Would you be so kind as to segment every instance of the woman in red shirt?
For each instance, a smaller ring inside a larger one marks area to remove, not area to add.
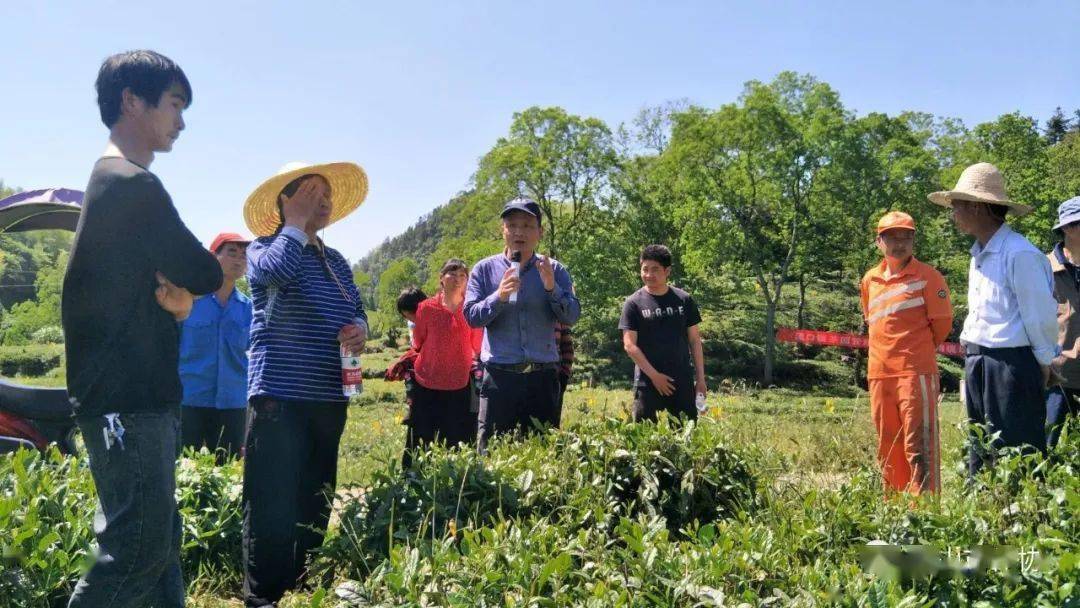
[[[419,352],[414,367],[415,386],[409,419],[409,431],[405,450],[410,451],[436,441],[442,441],[450,445],[473,443],[476,436],[477,414],[470,411],[471,371],[474,361],[481,348],[482,330],[469,327],[463,315],[463,305],[468,276],[468,268],[462,260],[452,259],[446,262],[440,271],[440,291],[420,304],[417,309],[413,340],[414,349]]]

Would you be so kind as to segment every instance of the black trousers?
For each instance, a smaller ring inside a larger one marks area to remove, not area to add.
[[[675,382],[675,392],[667,397],[662,395],[651,385],[635,387],[632,417],[635,422],[647,421],[655,421],[660,410],[666,411],[673,416],[697,420],[698,412],[695,403],[695,384],[691,378],[677,378]]]
[[[969,474],[974,475],[985,464],[994,465],[994,450],[1004,447],[1024,447],[1031,450],[1045,451],[1046,399],[1041,370],[1030,347],[996,348],[970,347],[965,363],[965,379],[966,407],[969,421],[982,427],[987,437],[1000,431],[1000,437],[991,443],[990,450],[986,450],[973,431],[969,449]]]
[[[243,498],[243,554],[245,570],[244,593],[246,607],[262,607],[276,603],[286,591],[296,588],[303,580],[308,554],[321,545],[329,519],[333,495],[336,485],[338,446],[346,421],[346,403],[284,401],[261,397],[251,401],[244,467]]]
[[[1067,388],[1059,386],[1047,391],[1046,404],[1046,411],[1047,444],[1048,448],[1056,447],[1061,432],[1061,428],[1068,418],[1077,416],[1080,412],[1080,389]]]
[[[559,390],[558,394],[557,403],[556,419],[561,421],[564,400],[570,377],[569,375],[565,374],[560,371],[558,375]]]
[[[405,423],[407,428],[405,452],[403,456],[403,467],[408,469],[412,460],[412,453],[435,442],[440,441],[452,446],[461,444],[472,445],[476,438],[477,424],[477,414],[470,411],[470,401],[472,386],[471,382],[462,389],[449,391],[427,388],[415,382],[410,391],[410,409],[408,419]]]
[[[246,430],[247,408],[219,409],[211,407],[196,407],[186,406],[181,408],[182,447],[200,449],[204,446],[217,454],[219,464],[227,458],[234,458],[240,455]]]
[[[513,432],[525,434],[533,432],[537,428],[536,423],[557,428],[560,423],[561,406],[559,397],[560,389],[557,370],[553,367],[538,370],[527,373],[517,373],[488,365],[485,369],[483,381],[481,385],[478,421],[478,446],[481,452],[485,452],[491,437],[499,433]]]

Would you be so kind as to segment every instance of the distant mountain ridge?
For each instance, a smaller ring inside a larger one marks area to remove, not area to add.
[[[395,260],[407,257],[416,261],[420,269],[420,278],[428,276],[431,256],[438,250],[440,245],[451,241],[462,246],[449,247],[451,255],[467,258],[474,247],[465,247],[466,243],[476,243],[498,239],[498,211],[501,207],[498,197],[470,191],[461,194],[419,218],[414,224],[398,235],[387,238],[378,246],[354,264],[353,268],[371,276],[373,289],[377,284],[380,276],[390,263]]]

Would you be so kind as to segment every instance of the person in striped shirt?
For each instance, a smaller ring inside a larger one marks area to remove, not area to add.
[[[946,281],[935,268],[912,257],[916,225],[910,215],[902,212],[889,212],[878,222],[876,244],[883,256],[882,262],[868,271],[860,283],[862,310],[869,329],[868,377],[872,418],[878,433],[878,458],[887,490],[918,494],[940,492],[940,443],[937,406],[939,387],[936,349],[951,332],[953,315]]]
[[[336,482],[339,441],[346,421],[347,400],[342,391],[341,351],[362,352],[367,333],[366,315],[348,263],[340,253],[324,244],[316,233],[354,210],[366,196],[367,182],[362,168],[350,162],[314,166],[291,163],[255,190],[245,204],[245,220],[256,239],[248,246],[248,277],[254,306],[248,379],[249,417],[244,466],[243,511],[244,596],[248,607],[271,606],[302,581],[308,554],[322,544]]]

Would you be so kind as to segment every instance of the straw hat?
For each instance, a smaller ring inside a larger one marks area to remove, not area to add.
[[[257,236],[268,236],[276,231],[281,222],[278,210],[278,198],[283,188],[296,178],[309,174],[316,174],[325,178],[330,185],[332,208],[328,226],[343,218],[355,210],[365,200],[368,190],[368,180],[365,172],[358,164],[347,162],[338,162],[315,165],[301,162],[290,162],[282,167],[274,176],[266,180],[249,195],[244,206],[244,216],[245,222],[250,231]]]
[[[1011,215],[1019,217],[1031,212],[1033,207],[1009,200],[1005,191],[1004,179],[998,168],[989,163],[982,162],[967,167],[961,175],[954,189],[947,191],[932,192],[928,197],[931,202],[946,207],[951,207],[954,200],[960,200],[1002,205],[1009,207]]]

